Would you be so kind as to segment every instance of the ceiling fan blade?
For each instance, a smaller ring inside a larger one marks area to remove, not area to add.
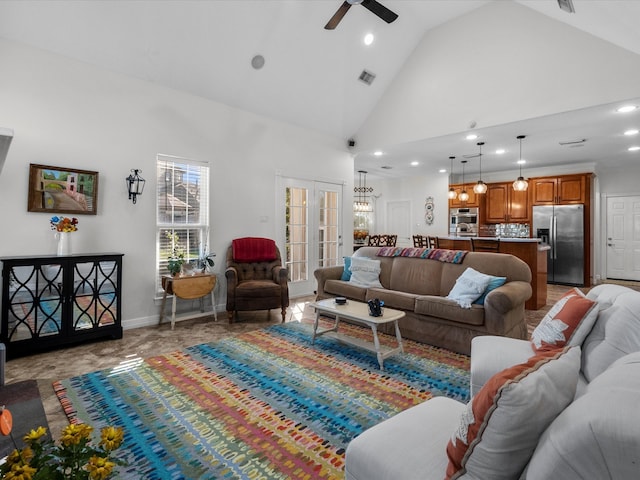
[[[345,0],[343,3],[329,21],[324,28],[328,30],[332,30],[336,28],[351,6],[352,5]]]
[[[399,16],[375,0],[363,0],[361,4],[363,6],[386,22],[390,23],[397,19]]]

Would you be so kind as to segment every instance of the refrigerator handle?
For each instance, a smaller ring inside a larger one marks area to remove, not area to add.
[[[556,256],[554,250],[555,250],[556,242],[554,226],[555,215],[552,215],[549,219],[549,247],[550,245],[551,249],[549,252],[549,257],[550,257],[552,261]]]
[[[556,260],[557,258],[557,216],[553,215],[552,219],[553,223],[553,234],[552,232],[553,238],[553,259]]]

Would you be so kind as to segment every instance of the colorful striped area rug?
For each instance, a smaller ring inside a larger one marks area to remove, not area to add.
[[[97,432],[104,425],[124,426],[126,443],[117,452],[129,464],[118,472],[117,479],[343,479],[344,455],[348,443],[366,429],[403,410],[437,396],[445,395],[466,402],[468,398],[469,360],[466,356],[410,341],[404,341],[405,352],[385,359],[385,371],[379,371],[376,356],[364,350],[348,346],[328,337],[321,337],[311,344],[312,325],[294,322],[274,326],[147,359],[127,368],[99,371],[53,383],[57,394],[71,422],[91,423]],[[357,326],[341,324],[340,333],[370,339],[371,332]],[[394,338],[381,334],[381,343],[393,344]]]

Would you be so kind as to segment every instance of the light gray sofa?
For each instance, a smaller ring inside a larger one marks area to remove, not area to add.
[[[526,338],[527,330],[524,314],[524,304],[531,295],[531,272],[526,263],[512,255],[480,252],[468,252],[461,264],[447,263],[436,260],[411,257],[377,257],[379,247],[363,247],[354,252],[354,257],[365,257],[380,260],[381,270],[379,278],[382,288],[365,288],[340,279],[343,272],[342,266],[320,268],[314,272],[317,282],[317,300],[339,296],[364,302],[376,298],[384,301],[385,306],[405,311],[407,315],[400,320],[400,329],[403,337],[470,355],[471,339],[480,335],[496,335],[522,339]],[[488,275],[506,277],[506,283],[488,294],[483,305],[472,305],[472,309],[464,309],[455,302],[445,298],[453,287],[457,279],[469,267]],[[392,325],[383,325],[381,330],[393,335]]]
[[[598,302],[600,310],[596,323],[581,346],[581,366],[574,400],[555,418],[540,437],[526,468],[519,476],[520,480],[629,479],[640,478],[640,416],[636,413],[640,400],[640,292],[616,285],[602,285],[592,289],[587,296]],[[371,428],[352,441],[347,448],[345,472],[346,480],[385,480],[400,479],[443,480],[448,462],[446,446],[458,426],[466,405],[445,397],[437,397],[405,411]],[[527,360],[533,353],[529,342],[499,337],[478,337],[472,341],[471,378],[477,392],[488,378],[502,369]],[[460,479],[485,480],[466,472]]]

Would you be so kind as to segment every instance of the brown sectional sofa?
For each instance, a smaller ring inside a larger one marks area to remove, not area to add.
[[[447,263],[436,260],[411,257],[377,257],[379,247],[362,247],[355,252],[353,256],[363,256],[378,260],[381,264],[380,282],[384,288],[365,288],[340,280],[343,270],[342,266],[319,268],[314,273],[317,280],[317,299],[343,296],[353,300],[364,301],[376,298],[384,301],[385,306],[405,311],[407,315],[399,322],[403,337],[470,355],[472,338],[481,335],[497,335],[522,339],[527,339],[527,328],[524,316],[524,304],[532,294],[530,270],[526,263],[512,255],[480,252],[468,252],[461,264]],[[445,298],[453,287],[457,279],[469,267],[489,275],[507,277],[506,283],[488,294],[483,305],[472,305],[471,309],[463,309],[455,302]],[[384,324],[382,331],[392,333]]]

